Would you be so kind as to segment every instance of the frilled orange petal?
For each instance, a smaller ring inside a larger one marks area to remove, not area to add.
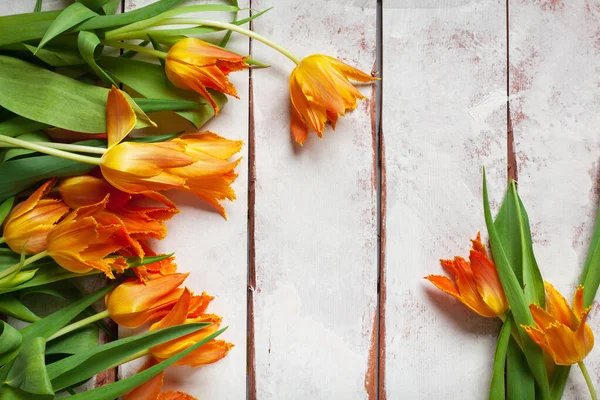
[[[36,254],[46,250],[48,233],[53,230],[57,222],[69,212],[69,207],[60,200],[48,199],[42,199],[37,202],[35,206],[25,213],[21,213],[18,217],[11,215],[7,218],[4,229],[4,238],[9,247],[15,252],[19,253],[23,251],[27,254]]]
[[[108,142],[108,146],[109,148],[121,142],[136,125],[137,119],[135,111],[122,91],[113,86],[112,87],[108,94],[106,110],[106,122]]]
[[[573,330],[577,329],[579,319],[577,317],[573,312],[566,299],[548,282],[543,282],[547,293],[547,302],[546,307],[551,315],[560,322]]]
[[[575,338],[574,339],[578,347],[579,353],[583,355],[582,360],[590,353],[593,348],[595,340],[593,333],[590,326],[586,323],[588,315],[591,310],[591,305],[581,314],[581,319],[580,324],[574,334]]]
[[[128,327],[137,327],[148,321],[154,313],[164,307],[172,306],[176,303],[179,296],[177,289],[184,281],[189,274],[173,274],[169,275],[159,276],[145,282],[135,279],[128,279],[122,283],[105,297],[105,303],[108,311],[112,319],[120,325]],[[171,294],[177,294],[177,297],[172,297]]]
[[[174,366],[183,365],[194,367],[215,363],[225,357],[230,350],[234,345],[231,343],[221,340],[212,340],[185,356],[174,364]]]
[[[581,354],[576,343],[574,332],[567,326],[559,322],[555,323],[543,329],[544,334],[548,347],[552,349],[552,353],[551,355],[557,365],[570,365],[582,361],[585,355]]]
[[[51,179],[44,183],[29,196],[27,200],[21,202],[14,207],[7,218],[7,221],[13,218],[19,217],[32,210],[38,203],[42,198],[48,194],[56,182],[56,179]]]
[[[185,393],[180,391],[174,392],[176,391],[167,391],[169,392],[160,393],[156,400],[197,400],[197,399],[188,394]]]
[[[578,287],[574,296],[573,305],[573,310],[579,321],[580,320],[582,316],[585,311],[584,304],[584,289],[582,285],[578,286]]]
[[[470,261],[474,279],[477,284],[479,293],[486,304],[498,315],[503,314],[508,307],[508,302],[494,263],[488,259],[485,254],[478,251],[472,250],[470,253]]]
[[[374,81],[378,79],[357,69],[352,67],[333,57],[321,55],[330,62],[329,63],[339,71],[344,73],[346,77],[355,81],[362,82],[366,83]]]
[[[131,195],[127,193],[120,191],[109,184],[103,179],[87,175],[71,177],[62,181],[59,186],[59,191],[64,201],[73,209],[94,204],[102,201],[109,194],[108,204],[107,207],[121,207],[131,200]]]
[[[161,390],[163,385],[164,379],[164,371],[163,371],[148,381],[129,392],[123,396],[123,400],[155,400],[159,398]],[[138,372],[138,373],[143,371],[151,367],[156,364],[153,360],[149,360]]]
[[[207,100],[214,110],[215,115],[219,114],[220,109],[218,105],[207,89],[204,82],[204,75],[196,68],[186,63],[183,63],[177,60],[167,59],[166,62],[166,74],[170,82],[175,86],[181,89],[194,91]]]
[[[220,47],[212,45],[206,42],[196,38],[186,38],[177,42],[170,49],[167,58],[179,60],[195,65],[200,66],[214,64],[218,62],[223,62],[228,64],[230,70],[237,70],[249,67],[244,61],[247,57],[234,53]]]
[[[531,326],[522,326],[522,327],[531,339],[539,346],[543,349],[554,359],[554,353],[552,348],[548,344],[544,332],[538,328]]]
[[[197,318],[201,316],[206,310],[211,301],[214,299],[214,296],[211,296],[204,292],[198,296],[196,295],[192,296],[190,302],[188,314],[187,318]]]
[[[530,304],[529,307],[531,313],[534,319],[535,324],[541,329],[543,329],[558,321],[554,317],[547,312],[536,304]]]
[[[221,176],[200,179],[196,179],[189,181],[190,191],[206,201],[210,204],[227,220],[227,215],[225,209],[219,202],[226,199],[232,201],[236,199],[235,191],[229,185],[237,178],[237,174],[232,172]]]
[[[176,141],[184,141],[187,145],[186,150],[186,154],[190,154],[194,158],[194,154],[201,153],[223,160],[227,160],[240,151],[243,145],[243,140],[229,140],[209,131],[194,133],[184,134],[173,140]]]

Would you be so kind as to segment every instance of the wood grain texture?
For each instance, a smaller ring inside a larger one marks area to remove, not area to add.
[[[532,226],[535,254],[545,279],[554,284],[568,299],[572,299],[586,257],[599,197],[600,111],[600,2],[592,0],[520,0],[509,2],[509,17],[510,103],[519,175],[519,191],[527,208]],[[564,398],[573,399],[590,398],[578,368],[573,368]],[[596,347],[585,361],[597,388],[600,384],[600,350]],[[596,333],[600,332],[600,308],[596,302],[590,317],[590,324]]]
[[[386,216],[385,272],[386,278],[386,394],[388,399],[482,399],[487,397],[491,375],[494,346],[499,323],[476,315],[423,279],[427,274],[444,274],[438,259],[468,256],[470,241],[480,231],[485,232],[481,191],[481,166],[487,168],[493,206],[496,210],[505,188],[506,170],[506,26],[504,2],[496,0],[464,1],[383,1],[383,135],[385,140]]]
[[[255,242],[256,281],[254,311],[256,367],[256,398],[261,400],[278,399],[366,399],[369,395],[365,384],[377,301],[377,229],[375,176],[370,104],[365,100],[355,110],[339,120],[335,132],[329,126],[321,141],[312,132],[302,148],[291,141],[289,130],[289,75],[294,65],[282,56],[254,41],[252,57],[272,65],[268,71],[253,71],[254,106],[254,130],[256,139]],[[252,0],[252,7],[259,10],[275,5],[274,9],[254,23],[254,30],[280,43],[299,56],[322,53],[336,57],[365,71],[371,71],[375,61],[376,21],[376,0],[334,1]],[[371,96],[371,88],[363,85],[364,95]]]
[[[166,371],[165,389],[181,390],[198,398],[227,399],[243,399],[246,395],[246,298],[247,274],[247,163],[243,160],[237,168],[239,176],[233,186],[237,195],[237,201],[224,203],[228,217],[226,221],[195,196],[181,193],[170,195],[182,211],[168,223],[169,234],[165,240],[154,244],[158,251],[175,252],[179,270],[192,272],[185,283],[190,289],[199,293],[203,291],[216,296],[207,311],[224,317],[222,325],[230,328],[219,338],[235,343],[234,347],[227,357],[215,364],[194,369],[189,367],[175,367]],[[218,117],[207,124],[203,129],[210,130],[230,139],[243,139],[247,144],[248,132],[248,70],[230,74],[230,79],[237,89],[240,99],[231,98]],[[242,54],[249,54],[248,38],[233,34],[229,48]],[[125,11],[148,5],[152,0],[126,1]],[[230,21],[233,15],[226,13],[204,13],[201,18],[212,18]],[[133,364],[126,368],[123,377],[137,371],[138,365]],[[209,1],[185,1],[181,5],[201,4]],[[248,149],[245,145],[240,155],[246,159]],[[248,8],[249,1],[239,1],[240,7]],[[239,13],[241,19],[249,15],[247,10]]]

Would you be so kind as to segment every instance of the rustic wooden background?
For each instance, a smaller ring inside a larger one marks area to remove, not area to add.
[[[498,323],[474,315],[423,280],[424,275],[442,272],[437,259],[468,254],[469,239],[485,228],[481,203],[481,166],[487,167],[494,210],[499,207],[508,177],[516,178],[531,220],[536,255],[544,276],[569,297],[573,295],[591,234],[599,195],[600,115],[600,2],[591,0],[242,0],[239,5],[257,10],[276,7],[253,23],[254,30],[281,43],[299,56],[323,52],[383,78],[380,86],[362,86],[369,99],[340,121],[335,131],[328,130],[323,141],[311,136],[302,149],[289,138],[288,77],[293,64],[259,43],[234,35],[233,48],[272,65],[270,69],[236,73],[232,78],[242,99],[232,99],[208,129],[246,142],[236,187],[238,201],[226,205],[229,222],[188,196],[174,195],[184,211],[169,223],[169,237],[157,245],[159,250],[175,251],[181,270],[193,271],[188,286],[217,296],[209,310],[224,316],[229,329],[223,336],[237,345],[225,360],[196,370],[184,367],[169,369],[167,384],[204,399],[486,399]],[[573,368],[565,399],[589,398],[579,372]],[[0,14],[30,12],[35,0],[0,0]],[[600,386],[600,350],[596,347],[587,360],[592,376]],[[145,6],[153,0],[125,0],[123,11]],[[589,321],[600,336],[600,313],[597,305]],[[63,6],[65,1],[46,0],[44,10]],[[120,369],[120,377],[134,372],[134,365]]]

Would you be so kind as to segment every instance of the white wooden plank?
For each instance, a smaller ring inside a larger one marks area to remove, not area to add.
[[[444,274],[438,259],[468,256],[470,241],[479,231],[486,232],[483,215],[481,189],[481,167],[486,166],[494,209],[499,204],[505,187],[506,169],[506,26],[504,1],[466,1],[454,0],[434,1],[410,0],[401,2],[385,0],[383,4],[383,132],[385,144],[386,202],[386,229],[385,266],[387,297],[385,305],[386,331],[385,381],[387,399],[486,399],[491,377],[493,351],[499,323],[476,315],[422,279],[429,274]]]
[[[35,7],[36,0],[21,0],[17,1],[13,0],[0,0],[0,15],[7,15],[27,13],[33,12]],[[59,9],[66,7],[67,5],[71,3],[69,0],[44,0],[42,4],[42,11],[47,11]]]
[[[199,293],[204,291],[216,297],[206,311],[224,316],[223,325],[230,327],[220,338],[236,344],[228,356],[215,364],[193,369],[185,366],[167,369],[164,389],[181,390],[199,398],[226,399],[243,399],[246,394],[246,315],[247,259],[247,164],[244,160],[237,168],[239,176],[233,186],[238,197],[234,203],[225,202],[228,218],[228,222],[194,196],[181,193],[170,196],[182,211],[168,223],[169,234],[163,241],[155,243],[157,250],[167,252],[175,251],[179,270],[192,272],[185,283],[193,290]],[[240,99],[231,98],[218,117],[207,124],[203,129],[210,130],[230,139],[241,139],[247,142],[248,134],[248,70],[230,74],[230,79],[237,89]],[[228,47],[240,53],[247,54],[249,50],[248,38],[234,34]],[[152,0],[128,0],[125,4],[126,11],[148,5]],[[224,13],[203,13],[202,17],[230,20],[232,15]],[[124,377],[136,371],[136,366],[132,365],[122,371]],[[182,5],[202,4],[208,1],[185,1]],[[249,1],[239,1],[240,7],[249,8]],[[240,154],[247,160],[247,145]],[[240,18],[247,18],[248,11],[240,12]]]
[[[294,65],[282,56],[254,40],[252,45],[253,57],[272,65],[271,69],[254,71],[253,79],[256,162],[255,248],[256,278],[254,313],[256,366],[256,394],[250,394],[250,399],[365,399],[368,395],[365,385],[376,306],[377,255],[376,198],[372,122],[369,102],[362,102],[356,110],[339,120],[335,132],[328,128],[322,141],[312,132],[302,148],[292,142],[289,131],[289,98],[288,77]],[[336,1],[319,0],[301,1],[278,1],[274,9],[254,23],[255,31],[275,40],[299,56],[321,53],[328,54],[369,72],[375,63],[376,21],[376,0]],[[252,0],[252,7],[261,10],[274,5],[271,0]],[[362,91],[371,98],[372,87],[366,86]]]
[[[585,259],[593,227],[598,201],[598,159],[600,152],[600,82],[599,77],[600,33],[600,3],[591,0],[553,1],[527,1],[509,2],[509,40],[511,116],[515,137],[515,150],[517,155],[519,190],[529,214],[538,264],[546,280],[554,284],[568,299],[572,299]],[[576,366],[571,372],[564,397],[570,399],[590,398],[579,370]],[[596,347],[586,361],[596,387],[600,386],[600,352]],[[600,312],[597,301],[589,322],[598,337],[600,330]]]

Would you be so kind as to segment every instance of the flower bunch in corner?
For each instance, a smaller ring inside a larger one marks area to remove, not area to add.
[[[441,261],[442,267],[452,277],[430,275],[425,278],[439,289],[453,297],[474,312],[484,317],[499,318],[502,322],[494,359],[489,398],[495,400],[514,398],[529,400],[544,399],[553,400],[562,398],[571,365],[578,364],[592,399],[598,399],[590,374],[583,361],[594,348],[594,335],[587,321],[592,305],[600,284],[600,263],[592,256],[600,246],[600,212],[596,224],[595,231],[579,284],[571,304],[548,282],[543,281],[542,275],[534,256],[528,217],[522,202],[517,193],[515,182],[511,182],[495,221],[490,212],[486,182],[484,172],[483,191],[485,219],[490,240],[493,259],[488,255],[479,235],[473,241],[468,261],[461,257]]]
[[[138,10],[116,14],[118,1],[75,2],[59,12],[35,12],[0,19],[0,87],[0,310],[12,317],[32,324],[20,330],[0,320],[0,399],[49,398],[68,391],[73,399],[107,400],[121,397],[130,400],[193,399],[187,393],[162,391],[163,373],[169,366],[184,365],[196,367],[219,361],[234,345],[215,338],[223,332],[220,316],[205,313],[212,297],[204,293],[198,295],[182,285],[188,274],[179,273],[171,254],[155,255],[149,242],[167,237],[166,222],[179,212],[167,193],[176,189],[194,194],[226,219],[225,200],[235,201],[234,184],[242,143],[202,129],[203,125],[222,111],[228,96],[239,97],[228,75],[264,64],[225,49],[233,32],[251,37],[282,53],[296,65],[289,79],[291,105],[290,132],[297,143],[303,144],[312,129],[321,137],[328,120],[334,129],[337,120],[364,98],[351,81],[368,83],[376,79],[334,58],[317,54],[301,59],[270,40],[242,26],[265,12],[239,20],[237,2],[176,7],[182,0],[160,0]],[[148,361],[138,373],[115,383],[85,391],[80,385],[100,372],[144,356]],[[123,327],[148,327],[144,333],[97,346],[98,329],[107,330],[105,318]],[[66,300],[66,305],[41,319],[25,300],[41,293]],[[106,277],[106,286],[90,294],[81,289],[81,280],[90,275]],[[197,15],[216,11],[234,13],[233,22],[201,18]],[[197,36],[221,31],[225,34],[219,44],[210,44]],[[104,297],[106,310],[98,312],[91,306]]]

